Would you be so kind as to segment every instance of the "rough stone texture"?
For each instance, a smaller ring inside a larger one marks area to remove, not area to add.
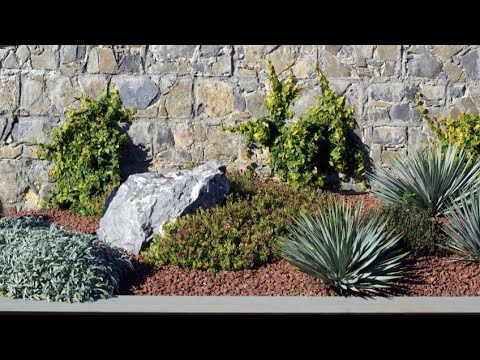
[[[479,79],[480,75],[480,62],[479,57],[480,50],[473,50],[461,57],[461,62],[465,71],[466,76],[471,80],[475,80]]]
[[[100,227],[97,233],[100,239],[138,255],[143,243],[151,240],[154,233],[162,233],[162,225],[169,221],[185,214],[194,212],[198,208],[208,208],[224,201],[226,194],[229,190],[229,182],[225,175],[225,168],[219,161],[210,161],[191,170],[187,170],[165,174],[145,173],[132,175],[109,197],[104,215],[100,221]]]
[[[55,52],[51,50],[45,50],[39,55],[32,55],[31,58],[32,67],[35,69],[49,70],[53,70],[56,69],[56,63]]]
[[[378,45],[377,50],[377,54],[380,61],[396,61],[400,58],[400,54],[401,46],[397,45]]]
[[[134,107],[137,109],[142,110],[146,109],[157,96],[159,94],[159,90],[156,84],[148,77],[141,77],[128,76],[116,78],[115,84],[119,92],[124,105],[130,107]]]
[[[442,63],[433,56],[429,54],[424,54],[426,55],[417,56],[412,60],[407,63],[410,74],[414,76],[427,78],[432,79],[436,78],[439,74],[442,68]]]
[[[87,71],[91,73],[97,73],[99,72],[109,74],[115,74],[117,70],[117,65],[114,53],[112,49],[106,48],[94,48],[89,55],[89,59],[87,65]]]
[[[5,113],[3,112],[13,111],[17,108],[19,95],[19,78],[15,75],[4,75],[0,74],[0,114]]]
[[[398,104],[400,105],[395,105],[390,108],[389,113],[391,119],[394,120],[408,121],[409,119],[409,113],[410,107],[409,109],[409,104]]]
[[[234,111],[234,103],[235,103],[233,90],[233,86],[230,84],[222,81],[210,80],[205,80],[203,81],[199,81],[197,85],[196,97],[197,101],[197,115],[199,115],[198,108],[203,108],[203,111],[206,115],[222,117]]]
[[[78,81],[82,94],[94,99],[98,98],[101,93],[107,89],[108,82],[104,75],[85,75],[78,78]]]
[[[192,113],[192,101],[193,97],[192,92],[192,81],[188,79],[178,80],[173,86],[170,87],[167,96],[166,94],[165,108],[169,117],[178,118],[187,118],[191,117]]]
[[[46,142],[48,139],[47,133],[52,130],[52,121],[45,117],[19,117],[17,122],[14,125],[12,132],[12,136],[15,143],[25,143],[34,144],[37,142]]]
[[[37,159],[33,153],[35,141],[47,141],[46,133],[65,118],[64,111],[71,106],[79,106],[74,97],[85,95],[96,98],[111,85],[116,85],[126,106],[137,107],[137,119],[125,129],[130,136],[122,167],[124,174],[171,169],[186,163],[219,159],[234,167],[242,167],[253,162],[261,172],[267,173],[266,153],[247,152],[243,137],[221,130],[221,125],[231,125],[257,117],[269,115],[263,104],[269,89],[265,59],[270,59],[277,70],[281,71],[290,66],[303,89],[302,95],[293,106],[295,121],[320,93],[314,73],[314,66],[317,62],[324,71],[332,88],[337,94],[345,96],[347,104],[352,105],[359,125],[358,134],[369,149],[371,158],[380,164],[395,151],[409,153],[425,146],[429,137],[428,126],[413,103],[416,91],[423,92],[430,116],[456,117],[462,112],[477,113],[480,108],[480,46],[476,45],[150,45],[22,45],[0,47],[0,162],[4,169],[17,172],[17,178],[9,177],[8,187],[0,190],[0,196],[7,206],[20,209],[27,193],[26,181],[34,179],[39,190],[47,192],[48,164]],[[279,77],[288,75],[285,71]]]

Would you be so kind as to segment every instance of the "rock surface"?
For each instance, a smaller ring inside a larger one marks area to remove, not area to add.
[[[205,208],[210,207],[222,202],[230,188],[228,180],[225,175],[225,168],[218,160],[213,160],[193,169],[169,173],[164,175],[156,173],[144,173],[131,175],[119,188],[116,192],[112,193],[107,201],[106,210],[100,222],[100,227],[97,233],[100,239],[122,248],[135,254],[139,253],[143,243],[151,240],[154,233],[161,233],[163,224],[182,215],[193,212],[200,207]]]

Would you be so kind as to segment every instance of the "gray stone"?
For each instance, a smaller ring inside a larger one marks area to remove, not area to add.
[[[464,96],[465,92],[465,85],[461,84],[459,84],[452,86],[450,89],[450,94],[452,98],[460,98]]]
[[[221,50],[223,49],[224,45],[201,45],[200,51],[202,56],[207,57],[214,57],[218,56]]]
[[[354,45],[356,60],[355,64],[358,66],[363,67],[367,66],[367,60],[371,59],[373,55],[374,47],[373,45]]]
[[[95,48],[91,50],[88,57],[87,67],[86,68],[88,73],[98,73],[100,69],[99,67],[99,63],[98,54],[96,48]]]
[[[17,75],[0,75],[0,114],[5,111],[12,111],[16,109],[18,101],[19,95],[19,83]]]
[[[266,97],[265,93],[259,90],[246,94],[245,93],[246,110],[256,118],[260,118],[264,117],[268,115],[268,111],[266,107],[265,107],[263,103]]]
[[[243,46],[244,58],[244,63],[247,67],[254,68],[257,63],[266,55],[266,46],[264,45],[245,45]]]
[[[51,130],[54,124],[48,118],[44,117],[36,117],[33,116],[29,117],[19,117],[17,123],[15,123],[12,132],[12,136],[14,141],[18,143],[25,143],[34,144],[38,142],[43,143],[48,142],[49,138],[48,134]]]
[[[154,156],[164,151],[171,149],[174,145],[174,138],[172,132],[170,128],[165,120],[157,120],[154,124],[152,129],[153,133],[153,150]]]
[[[71,82],[71,78],[66,76],[61,76],[56,75],[52,76],[49,76],[46,83],[50,98],[52,103],[60,113],[63,113],[77,100],[75,99],[81,95],[80,90],[77,86],[73,86]]]
[[[226,55],[225,55],[217,57],[215,62],[212,65],[212,75],[215,76],[230,76],[232,73],[232,60],[230,54]]]
[[[294,117],[298,118],[304,114],[308,109],[317,103],[317,96],[320,96],[320,91],[317,89],[303,89],[300,94],[299,98],[292,107],[292,112],[293,110]]]
[[[77,52],[78,46],[76,45],[63,45],[61,48],[61,64],[65,64],[76,61],[77,59]]]
[[[442,69],[442,63],[438,61],[435,57],[429,54],[425,54],[420,56],[416,56],[411,60],[407,64],[408,70],[411,75],[419,77],[423,77],[433,79],[437,77],[440,73]]]
[[[369,88],[369,98],[372,100],[381,100],[391,102],[398,102],[402,99],[405,94],[405,91],[403,83],[384,83],[386,84],[380,83],[382,84],[372,84]]]
[[[389,122],[389,114],[387,108],[369,108],[368,111],[368,122],[376,125],[381,124],[385,124]]]
[[[146,109],[159,94],[159,90],[155,83],[150,78],[142,76],[143,77],[133,76],[122,76],[114,79],[115,84],[120,94],[123,104],[128,107],[134,107],[137,109],[142,110]]]
[[[108,48],[96,48],[98,59],[98,64],[99,70],[101,73],[110,74],[115,74],[117,71],[117,63],[112,49]]]
[[[339,52],[342,47],[342,45],[324,45],[324,49],[334,55],[335,55]]]
[[[7,146],[0,146],[0,159],[14,159],[20,156],[22,152],[22,147],[21,145],[17,146],[9,145],[5,145]]]
[[[461,62],[465,71],[467,78],[472,80],[476,80],[480,78],[480,62],[479,58],[480,50],[476,49],[469,52],[465,55],[461,57]]]
[[[191,126],[183,122],[181,123],[172,124],[171,127],[174,138],[175,146],[177,148],[186,149],[190,147],[194,142],[194,137],[193,130]]]
[[[0,203],[3,210],[11,210],[16,208],[11,206],[20,201],[20,194],[23,190],[20,183],[22,180],[22,167],[24,164],[18,160],[2,160],[0,163]]]
[[[378,45],[377,48],[377,54],[380,61],[397,61],[400,57],[400,50],[401,46],[399,45]]]
[[[176,82],[170,89],[170,90],[166,96],[165,107],[169,117],[174,118],[187,118],[191,117],[192,113],[192,81],[188,79],[183,79]]]
[[[4,60],[2,64],[2,67],[6,69],[19,69],[20,67],[14,52],[11,52]]]
[[[169,60],[181,58],[187,58],[187,59],[192,57],[196,49],[196,45],[150,45],[149,48],[152,53],[160,60]]]
[[[204,80],[197,83],[196,93],[197,107],[202,106],[206,115],[215,116],[219,116],[219,117],[227,115],[234,111],[235,98],[234,96],[232,84],[223,81],[211,80]]]
[[[52,70],[56,69],[56,63],[55,52],[50,50],[45,50],[39,55],[32,55],[31,58],[32,67],[35,69],[39,69]]]
[[[408,121],[409,119],[409,104],[399,104],[391,107],[389,111],[389,115],[391,120],[395,120]]]
[[[346,67],[339,62],[339,60],[328,52],[324,52],[323,54],[324,64],[325,64],[323,70],[326,76],[335,78],[336,77],[346,77],[350,76],[350,73]]]
[[[26,45],[22,45],[17,48],[16,53],[17,57],[23,62],[26,62],[30,55],[30,51]]]
[[[432,53],[440,59],[443,60],[447,60],[461,51],[464,46],[462,45],[436,45],[432,51]]]
[[[258,79],[255,77],[243,77],[238,80],[238,82],[240,87],[247,92],[252,92],[256,90],[258,86]]]
[[[400,127],[382,126],[373,129],[373,135],[372,142],[376,144],[384,145],[388,146],[405,144],[407,138],[406,135],[406,127]]]
[[[455,119],[459,117],[460,113],[475,114],[479,113],[473,101],[470,97],[466,97],[464,98],[454,100],[452,109],[450,110],[450,114],[448,115],[452,118],[456,118]]]
[[[423,54],[427,52],[428,50],[426,46],[422,45],[413,45],[409,48],[409,52],[413,53],[414,54]]]
[[[93,99],[97,99],[103,91],[106,91],[108,83],[104,75],[86,75],[78,77],[78,82],[83,95],[87,96]]]
[[[458,81],[462,75],[463,73],[462,69],[461,69],[456,65],[452,63],[445,63],[443,67],[443,69],[449,80],[454,81]]]
[[[406,97],[406,99],[412,101],[414,100],[416,96],[416,92],[418,91],[418,85],[414,84],[410,84],[405,87]]]
[[[4,145],[6,141],[11,133],[13,125],[13,118],[10,118],[0,117],[0,145]]]
[[[443,99],[445,96],[446,87],[442,85],[422,85],[421,88],[421,92],[425,97],[428,100],[434,100]]]
[[[21,109],[26,110],[32,114],[41,115],[46,113],[50,105],[50,102],[46,95],[45,90],[45,85],[44,81],[43,76],[39,75],[38,76],[24,77],[22,78],[21,93],[21,99],[20,103]]]
[[[143,70],[142,64],[142,60],[139,54],[137,54],[127,53],[122,59],[120,63],[119,70],[119,72],[128,73],[141,73]]]
[[[208,208],[223,202],[230,188],[228,180],[225,175],[226,168],[219,161],[211,161],[194,169],[164,174],[145,173],[132,175],[113,193],[108,198],[105,212],[100,221],[100,227],[97,233],[100,239],[135,254],[139,253],[143,243],[150,241],[155,233],[163,233],[162,226],[167,222],[186,214],[195,212],[198,208]]]
[[[392,76],[395,74],[396,66],[396,65],[397,64],[393,63],[386,62],[383,67],[381,74],[381,75],[385,77]]]
[[[285,45],[280,47],[268,55],[267,58],[269,58],[272,63],[277,74],[281,73],[291,66],[295,64],[298,50],[299,46],[289,46]]]

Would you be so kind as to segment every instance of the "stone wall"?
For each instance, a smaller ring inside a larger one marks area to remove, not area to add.
[[[137,107],[137,120],[127,129],[132,140],[127,155],[124,170],[126,174],[138,171],[157,171],[179,165],[216,158],[239,166],[265,156],[259,153],[252,154],[245,150],[241,137],[220,130],[220,124],[231,124],[266,115],[262,102],[267,91],[265,58],[270,58],[279,74],[290,66],[304,89],[301,98],[295,105],[295,114],[301,114],[313,103],[319,91],[312,71],[317,60],[336,91],[341,94],[345,93],[349,103],[355,107],[359,134],[369,148],[372,159],[377,163],[383,163],[392,152],[407,153],[427,143],[428,128],[411,102],[418,87],[425,95],[430,112],[435,116],[455,116],[462,112],[476,112],[480,105],[480,50],[478,46],[360,45],[255,46],[207,45],[78,46],[74,45],[23,46],[0,46],[0,200],[4,208],[34,207],[38,199],[48,192],[48,164],[35,158],[34,144],[45,140],[50,129],[62,122],[66,108],[79,104],[75,97],[83,95],[96,97],[111,84],[117,85],[125,105]]]

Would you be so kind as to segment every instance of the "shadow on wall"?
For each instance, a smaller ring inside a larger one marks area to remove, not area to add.
[[[132,174],[148,172],[149,167],[151,164],[151,158],[149,160],[145,145],[139,144],[135,144],[127,132],[132,124],[126,124],[120,128],[123,133],[127,134],[127,143],[123,152],[120,164],[120,168],[122,179],[122,184]]]
[[[369,146],[364,143],[361,139],[354,131],[349,134],[353,141],[358,147],[362,154],[365,172],[372,172],[374,168],[373,160],[370,156],[370,150]],[[342,183],[342,182],[337,172],[329,175],[327,179],[327,188],[332,191],[342,193],[350,193],[359,191],[363,192],[365,190],[357,190],[349,189],[349,186],[345,187],[346,183]],[[368,181],[366,184],[367,188],[369,187]]]

